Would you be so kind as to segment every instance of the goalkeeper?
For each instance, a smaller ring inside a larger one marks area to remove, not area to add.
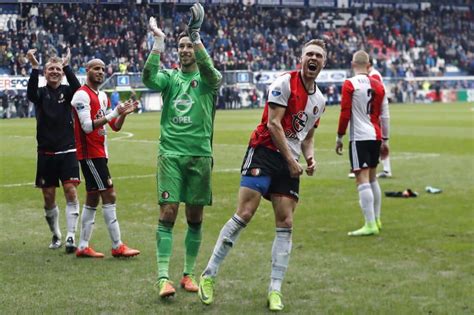
[[[160,55],[164,52],[166,36],[158,26],[154,17],[150,18],[149,25],[154,37],[154,45],[143,69],[143,82],[148,88],[161,93],[163,101],[161,117],[161,132],[159,144],[157,179],[160,210],[156,236],[158,275],[157,287],[161,298],[173,296],[176,292],[169,277],[169,263],[172,250],[173,236],[173,229],[177,216],[180,201],[185,203],[186,220],[188,224],[184,243],[185,251],[183,276],[179,284],[188,292],[197,292],[198,288],[194,272],[196,259],[201,242],[201,228],[203,216],[203,207],[212,203],[211,183],[212,155],[212,142],[217,95],[222,76],[214,66],[201,41],[199,31],[204,18],[204,10],[201,4],[195,3],[190,9],[191,15],[187,31],[180,34],[178,40],[178,51],[180,70],[160,69]]]

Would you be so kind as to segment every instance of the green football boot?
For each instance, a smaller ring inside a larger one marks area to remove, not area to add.
[[[376,220],[376,224],[380,232],[382,229],[382,223],[380,218],[377,218]]]
[[[214,302],[213,301],[214,288],[215,282],[215,278],[211,276],[203,276],[203,274],[200,278],[198,295],[200,299],[203,304],[209,305]]]
[[[282,295],[280,292],[276,291],[270,291],[268,295],[268,307],[270,311],[279,311],[283,310],[284,306],[281,299],[282,299]]]
[[[364,236],[375,235],[379,234],[379,230],[376,223],[374,222],[370,223],[367,223],[361,228],[357,230],[350,232],[348,232],[348,236]]]

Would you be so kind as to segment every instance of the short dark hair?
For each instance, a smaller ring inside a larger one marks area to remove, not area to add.
[[[185,30],[181,32],[178,36],[178,41],[182,39],[181,38],[185,37],[189,37],[189,35],[187,31],[188,30]]]

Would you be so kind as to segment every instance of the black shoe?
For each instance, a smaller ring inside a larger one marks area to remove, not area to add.
[[[75,253],[77,248],[77,247],[74,242],[74,239],[72,237],[68,237],[66,241],[65,248],[66,253],[68,254]]]

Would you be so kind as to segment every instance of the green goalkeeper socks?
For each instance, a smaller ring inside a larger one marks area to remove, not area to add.
[[[201,243],[202,236],[201,227],[201,222],[197,223],[192,223],[188,222],[188,228],[186,234],[184,243],[185,247],[185,252],[184,269],[183,273],[193,275],[194,273],[195,264],[198,254]]]
[[[173,235],[172,233],[174,222],[170,222],[159,220],[159,222],[156,233],[157,260],[158,270],[158,278],[165,278],[169,279],[169,273],[168,275],[170,257],[171,257],[173,239]]]

